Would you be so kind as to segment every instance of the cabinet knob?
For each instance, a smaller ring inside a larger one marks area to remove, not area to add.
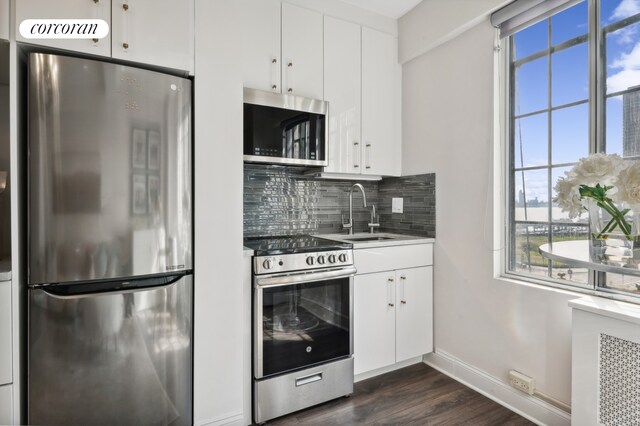
[[[388,303],[388,306],[393,307],[394,307],[394,304],[392,303]]]
[[[271,86],[272,90],[276,90],[277,89],[277,85],[275,84],[274,84]]]
[[[290,62],[286,65],[290,68],[293,66],[292,62]]]
[[[369,166],[364,167],[367,169],[368,169],[372,168]]]
[[[394,279],[392,278],[388,278],[389,283],[390,282],[394,282]]]
[[[97,4],[101,1],[99,0],[93,0],[94,3]]]
[[[403,301],[402,299],[401,304],[406,304],[407,303],[404,299]]]
[[[128,11],[129,7],[127,3],[123,3],[122,7],[124,11]]]
[[[358,168],[359,166],[360,165],[354,164],[354,168]]]
[[[288,88],[287,92],[288,91],[290,93],[294,90],[292,88]]]
[[[355,141],[353,143],[354,146],[358,146],[359,144],[359,142]]]
[[[272,64],[273,64],[277,63],[277,59],[276,58],[272,58]]]
[[[97,38],[93,38],[92,41],[94,43],[98,43],[99,41],[99,39]]]
[[[122,45],[124,49],[128,49],[129,48],[129,44],[125,42],[125,43],[122,44]]]

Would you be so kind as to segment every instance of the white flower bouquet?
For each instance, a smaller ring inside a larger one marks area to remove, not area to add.
[[[593,154],[585,158],[581,158],[575,166],[562,177],[558,179],[555,188],[558,196],[554,199],[563,212],[568,212],[570,218],[575,219],[585,210],[589,211],[591,216],[597,215],[596,207],[608,213],[607,222],[601,226],[594,226],[594,221],[592,216],[592,233],[596,239],[606,239],[609,235],[618,231],[628,240],[636,240],[638,236],[638,230],[636,225],[632,226],[633,220],[627,218],[637,216],[640,212],[640,161],[625,160],[617,155]]]

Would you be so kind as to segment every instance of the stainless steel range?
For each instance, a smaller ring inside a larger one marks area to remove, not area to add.
[[[352,245],[304,235],[300,236],[257,238],[245,239],[244,246],[254,249],[253,268],[253,371],[254,422],[259,423],[317,404],[353,393],[353,277],[354,273]]]

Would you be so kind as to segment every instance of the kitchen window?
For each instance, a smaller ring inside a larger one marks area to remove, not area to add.
[[[555,8],[548,7],[537,17],[532,17],[536,8],[528,9],[525,24],[521,14],[515,31],[506,37],[503,45],[508,56],[508,99],[509,147],[507,175],[508,219],[506,271],[510,274],[568,286],[615,293],[640,295],[640,278],[631,276],[598,272],[549,260],[539,254],[538,247],[546,243],[589,238],[588,216],[585,211],[578,220],[572,220],[554,202],[554,187],[558,179],[581,158],[595,152],[616,153],[626,158],[640,156],[640,29],[640,0],[593,0],[573,1],[551,0]],[[504,38],[506,29],[503,25],[500,30]]]

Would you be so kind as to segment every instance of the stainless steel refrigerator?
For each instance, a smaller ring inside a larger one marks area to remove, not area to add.
[[[28,421],[32,424],[141,424],[192,425],[192,341],[193,331],[191,81],[185,78],[111,63],[33,52],[28,59]]]

